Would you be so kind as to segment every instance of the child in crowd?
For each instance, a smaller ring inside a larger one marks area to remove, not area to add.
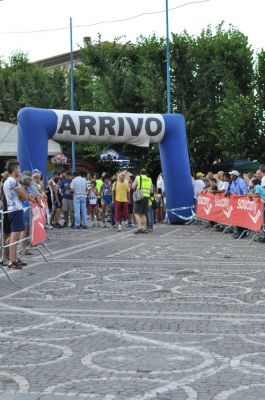
[[[102,215],[103,227],[107,227],[106,222],[106,217],[110,215],[111,211],[112,195],[112,189],[110,181],[110,177],[108,175],[104,175],[103,179],[103,183],[100,189],[100,193],[102,200]]]
[[[98,203],[98,192],[96,186],[96,181],[94,180],[92,180],[90,184],[90,189],[89,187],[87,196],[88,204],[88,208],[92,227],[95,227],[95,215],[97,219],[98,222],[99,220]],[[99,222],[97,223],[99,227]]]
[[[164,218],[164,197],[161,188],[158,188],[156,194],[155,192],[156,207],[157,205],[156,212],[156,222],[158,223],[163,222]]]

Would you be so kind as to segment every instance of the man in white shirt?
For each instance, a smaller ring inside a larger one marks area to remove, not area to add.
[[[3,188],[5,196],[7,203],[8,217],[10,224],[11,229],[9,255],[10,261],[8,265],[9,269],[22,269],[22,266],[28,265],[17,258],[17,244],[12,244],[17,242],[20,238],[21,233],[25,230],[24,218],[24,214],[23,209],[22,200],[27,200],[34,201],[35,197],[27,193],[20,185],[17,180],[20,173],[19,167],[19,163],[15,160],[9,160],[7,163],[7,171],[9,175],[4,183]]]
[[[87,209],[86,205],[87,187],[87,182],[85,176],[85,174],[81,172],[81,176],[80,177],[80,173],[76,171],[76,172],[73,173],[74,178],[71,183],[70,187],[73,192],[74,208],[75,220],[75,224],[74,229],[80,229],[81,225],[80,224],[80,211],[81,213],[82,223],[82,227],[83,229],[87,229]]]
[[[197,197],[200,192],[205,188],[205,184],[203,180],[202,179],[205,175],[201,172],[197,172],[195,176],[195,180],[193,184],[194,196],[195,202],[197,201]]]

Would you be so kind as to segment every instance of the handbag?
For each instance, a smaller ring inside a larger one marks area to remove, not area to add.
[[[140,202],[144,197],[141,190],[142,178],[140,174],[140,187],[135,190],[133,194],[133,201],[136,202]]]

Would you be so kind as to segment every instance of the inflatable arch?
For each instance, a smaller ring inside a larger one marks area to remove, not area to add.
[[[194,215],[194,200],[186,138],[184,117],[179,114],[145,114],[113,113],[55,110],[31,108],[22,108],[18,114],[18,158],[22,171],[37,168],[46,175],[47,161],[48,139],[52,138],[57,141],[85,142],[96,143],[126,143],[141,146],[148,146],[153,143],[159,143],[161,162],[165,186],[169,223],[183,223]]]

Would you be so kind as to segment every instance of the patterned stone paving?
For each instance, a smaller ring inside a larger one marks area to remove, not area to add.
[[[53,253],[47,264],[37,255],[29,259],[29,265],[22,271],[10,272],[17,286],[11,284],[0,271],[0,400],[56,400],[60,399],[129,400],[163,399],[170,400],[265,400],[265,286],[264,243],[254,243],[249,247],[247,238],[237,242],[229,236],[203,230],[196,226],[178,226],[158,225],[154,232],[147,235],[133,235],[129,229],[118,233],[112,229],[97,228],[78,232],[68,229],[50,232],[48,246]]]

